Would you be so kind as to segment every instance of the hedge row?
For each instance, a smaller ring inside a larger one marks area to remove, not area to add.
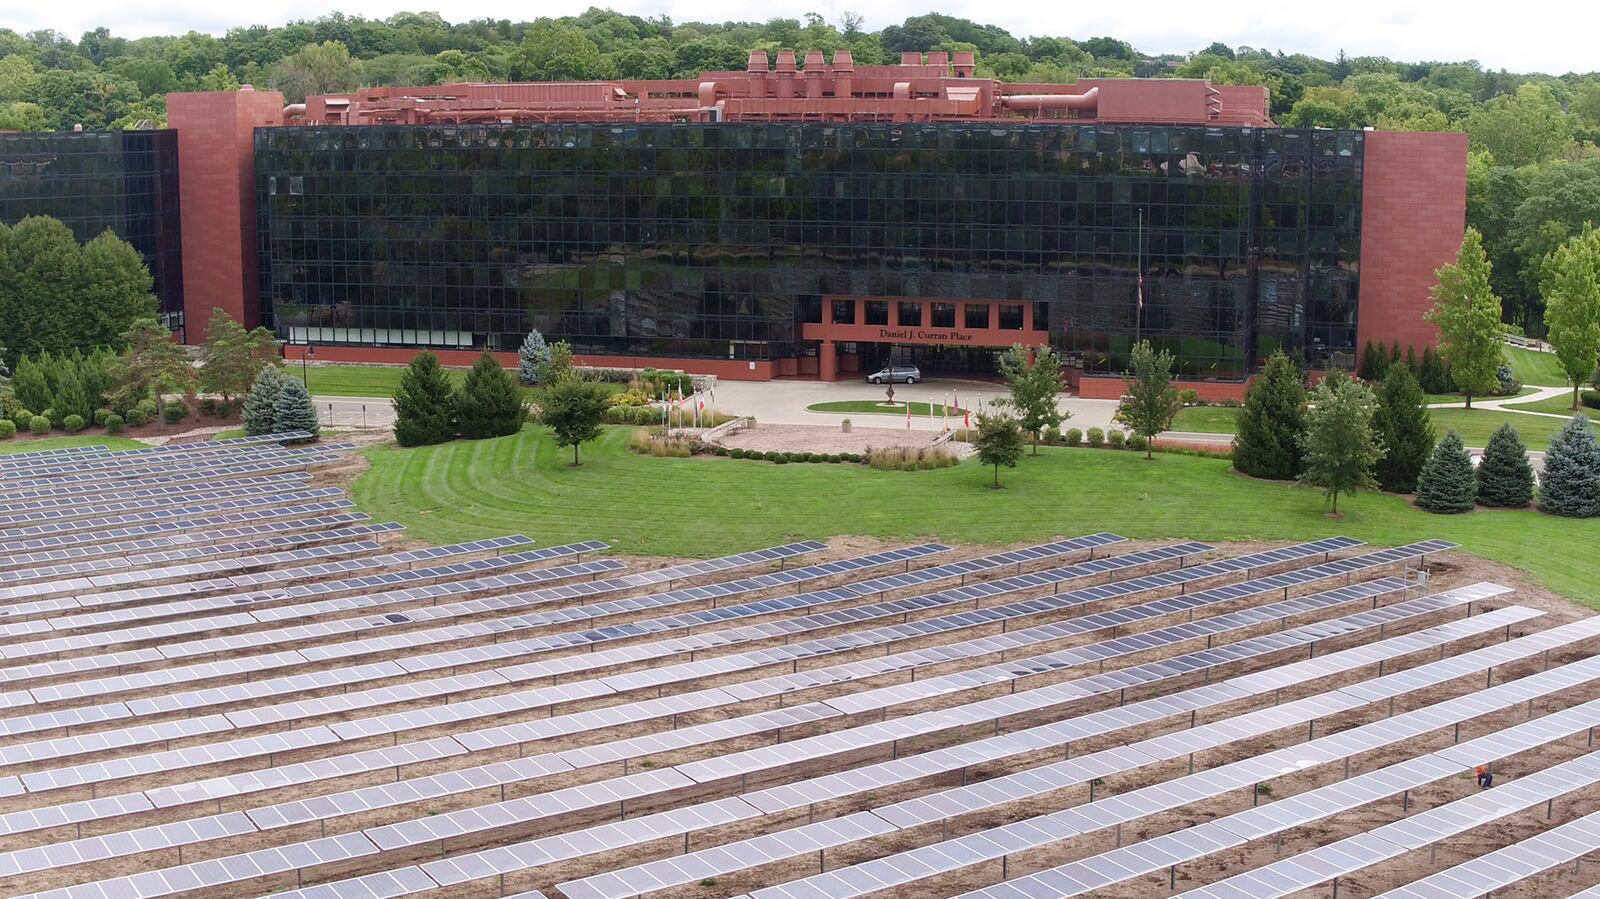
[[[835,454],[746,450],[716,446],[711,451],[716,455],[742,459],[764,460],[781,464],[794,463],[862,463],[865,457],[856,453],[839,453]]]

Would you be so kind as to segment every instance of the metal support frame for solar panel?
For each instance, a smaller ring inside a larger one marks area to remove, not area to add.
[[[1378,895],[1373,899],[1439,899],[1443,897],[1489,895],[1529,877],[1582,859],[1585,855],[1600,851],[1600,810],[1557,826],[1530,837]]]

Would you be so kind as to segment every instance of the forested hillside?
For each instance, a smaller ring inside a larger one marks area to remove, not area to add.
[[[1468,222],[1482,230],[1509,321],[1539,329],[1541,260],[1587,221],[1600,221],[1600,74],[1520,74],[1486,70],[1475,62],[1411,62],[1342,54],[1332,61],[1284,51],[1213,44],[1193,53],[1150,55],[1115,37],[1015,36],[997,27],[931,13],[869,32],[856,14],[831,24],[817,16],[764,22],[680,23],[592,9],[578,17],[520,22],[492,19],[450,23],[434,13],[401,13],[379,21],[336,14],[278,27],[238,27],[219,37],[201,34],[124,39],[101,28],[73,39],[50,31],[22,34],[0,29],[0,130],[131,128],[162,125],[166,91],[232,89],[243,83],[278,88],[291,99],[366,85],[436,83],[449,81],[688,77],[704,69],[742,69],[750,49],[851,49],[858,64],[890,63],[904,50],[974,50],[981,74],[1011,81],[1064,82],[1087,76],[1206,77],[1217,83],[1263,84],[1271,88],[1273,115],[1287,126],[1467,131],[1471,141]]]

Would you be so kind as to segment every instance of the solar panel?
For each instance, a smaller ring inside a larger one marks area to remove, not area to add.
[[[208,531],[176,531],[134,539],[104,542],[94,539],[99,535],[75,535],[71,542],[62,542],[57,548],[13,554],[0,558],[0,568],[99,559],[109,556],[124,556],[130,565],[181,558],[168,554],[190,552],[223,554],[289,547],[323,541],[395,532],[405,528],[397,523],[366,524],[371,518],[361,512],[296,519],[285,519]]]

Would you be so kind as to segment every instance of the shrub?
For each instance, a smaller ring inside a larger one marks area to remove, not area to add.
[[[688,439],[670,437],[661,433],[653,433],[647,430],[637,430],[630,436],[629,449],[640,454],[661,457],[686,458],[693,454],[693,447]]]
[[[1179,439],[1158,437],[1151,442],[1150,448],[1157,452],[1179,455],[1209,458],[1230,459],[1234,458],[1234,448],[1230,445],[1217,444],[1198,441],[1188,441]]]
[[[33,417],[30,423],[30,431],[36,435],[42,435],[48,433],[52,426],[49,418],[42,415]]]
[[[149,418],[145,413],[143,409],[139,407],[135,407],[126,411],[124,418],[128,426],[135,427],[143,426],[149,422]]]
[[[57,425],[63,420],[54,408],[48,407],[39,413],[39,417],[45,418],[51,422],[53,427]]]
[[[1087,443],[1089,447],[1099,448],[1104,446],[1106,439],[1105,432],[1101,429],[1097,427],[1090,427],[1087,432]]]
[[[65,416],[63,423],[64,429],[70,433],[76,433],[82,430],[85,425],[84,417],[74,414]]]
[[[872,469],[900,471],[927,470],[946,467],[956,464],[958,460],[946,450],[936,447],[891,447],[882,449],[870,449],[866,456],[867,463]]]
[[[1127,437],[1127,448],[1137,451],[1146,451],[1149,447],[1149,441],[1144,435],[1134,434]]]
[[[107,415],[102,423],[108,434],[114,435],[120,433],[123,429],[124,425],[124,421],[123,417],[115,413],[111,413]]]
[[[490,353],[486,352],[481,355],[467,375],[456,397],[456,417],[460,436],[470,439],[479,439],[505,436],[517,433],[521,428],[523,417],[521,395],[513,376],[502,367]]]
[[[1197,406],[1201,404],[1199,395],[1197,389],[1181,389],[1178,394],[1181,406]]]
[[[730,457],[738,459],[743,459],[746,455],[746,451],[741,448],[732,448],[729,452]]]
[[[218,412],[218,402],[215,398],[207,396],[199,400],[198,406],[199,414],[207,416],[215,416]]]
[[[790,461],[786,454],[777,454],[778,457],[771,460],[778,464],[786,464]]]
[[[15,436],[17,429],[15,423],[9,419],[0,419],[0,439],[9,439]]]
[[[146,398],[137,404],[139,409],[144,412],[145,417],[147,421],[155,419],[159,411],[159,406],[157,402],[154,398]]]
[[[1522,508],[1531,502],[1534,485],[1534,475],[1528,460],[1527,451],[1517,432],[1508,424],[1502,424],[1491,436],[1476,472],[1478,486],[1477,497],[1479,504],[1487,506]]]
[[[1471,461],[1458,434],[1452,429],[1439,441],[1422,467],[1416,486],[1415,497],[1416,505],[1427,511],[1442,514],[1455,514],[1472,510],[1476,504],[1476,480]]]
[[[18,408],[9,418],[19,431],[28,429],[35,414],[25,409]]]
[[[1509,365],[1501,364],[1497,370],[1497,376],[1499,384],[1496,395],[1505,396],[1513,396],[1522,390],[1522,383],[1515,376]]]
[[[164,422],[168,424],[176,424],[182,421],[186,416],[188,411],[185,405],[181,402],[173,402],[167,404],[162,411],[162,417]]]
[[[1123,431],[1116,429],[1112,429],[1106,435],[1106,442],[1109,447],[1115,449],[1121,449],[1126,445],[1127,439]]]
[[[109,417],[114,414],[110,409],[103,407],[95,410],[92,419],[94,424],[98,426],[104,426]]]
[[[1551,441],[1546,457],[1544,475],[1540,485],[1538,507],[1548,513],[1570,517],[1600,517],[1600,449],[1588,418],[1580,413],[1574,416]]]
[[[1077,447],[1081,445],[1083,441],[1083,432],[1077,428],[1070,428],[1064,434],[1064,440],[1067,446],[1072,447]]]
[[[1584,406],[1591,408],[1600,409],[1600,390],[1587,390],[1581,393],[1581,401]]]
[[[860,464],[863,460],[862,454],[851,452],[841,454],[843,461]]]

